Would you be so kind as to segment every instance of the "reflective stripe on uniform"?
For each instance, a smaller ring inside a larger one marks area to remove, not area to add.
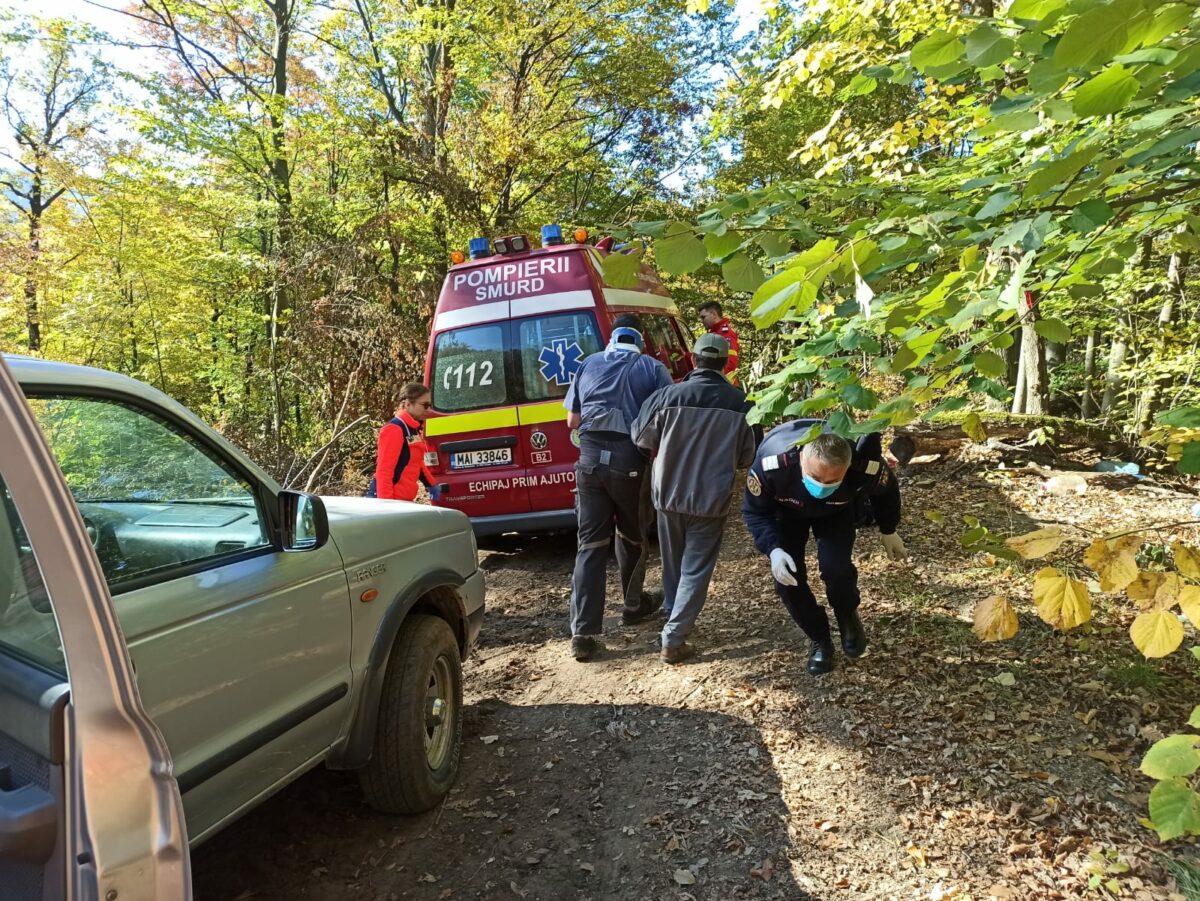
[[[524,425],[533,425],[551,422],[565,421],[568,413],[560,401],[547,402],[522,405],[517,408],[519,424]]]
[[[518,426],[518,414],[516,406],[481,411],[453,414],[431,417],[425,421],[426,437],[451,435]]]

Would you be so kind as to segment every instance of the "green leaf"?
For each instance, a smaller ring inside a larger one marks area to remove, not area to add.
[[[1069,344],[1071,337],[1071,332],[1068,326],[1059,319],[1048,318],[1039,320],[1034,323],[1034,329],[1037,334],[1048,341],[1059,344]]]
[[[1200,833],[1200,796],[1191,788],[1186,779],[1177,777],[1159,782],[1151,791],[1148,806],[1151,821],[1161,841],[1168,841],[1187,835]]]
[[[1024,277],[1033,259],[1033,252],[1027,252],[1013,271],[1007,284],[1001,293],[1000,301],[1003,308],[1014,311],[1019,310]]]
[[[1111,219],[1114,213],[1112,208],[1105,200],[1094,198],[1080,204],[1068,218],[1067,223],[1070,227],[1081,234],[1087,234],[1098,228]]]
[[[963,547],[969,547],[982,541],[987,537],[988,531],[985,527],[976,527],[964,532],[960,537],[960,541]]]
[[[1082,67],[1095,62],[1104,63],[1111,59],[1125,47],[1127,31],[1126,22],[1131,14],[1123,8],[1134,4],[1115,2],[1093,8],[1075,18],[1060,38],[1053,55],[1054,63],[1062,68]]]
[[[765,281],[765,275],[760,265],[744,253],[738,253],[727,261],[722,268],[722,273],[726,283],[733,292],[753,292]]]
[[[811,247],[801,253],[789,263],[789,267],[798,267],[808,270],[813,270],[824,262],[836,252],[839,243],[833,238],[823,238]]]
[[[1200,741],[1200,736],[1185,734],[1169,736],[1156,742],[1147,752],[1140,765],[1141,771],[1148,776],[1158,780],[1189,776],[1200,768],[1200,752],[1195,748]]]
[[[841,396],[846,403],[853,408],[863,410],[872,410],[877,406],[878,400],[875,394],[869,389],[857,383],[853,383],[842,389]]]
[[[990,24],[984,23],[976,28],[966,39],[966,59],[975,68],[983,68],[1001,63],[1011,55],[1015,46],[1014,41],[1002,34]]]
[[[939,327],[919,335],[907,342],[906,346],[912,351],[915,356],[914,362],[919,362],[931,351],[933,347],[947,329],[944,327]]]
[[[854,426],[854,422],[845,412],[838,410],[831,414],[827,420],[826,427],[831,431],[844,437],[849,436]]]
[[[660,269],[671,274],[685,274],[696,270],[705,263],[707,256],[704,244],[689,231],[657,240],[654,245],[656,259]]]
[[[1032,20],[1037,21],[1043,19],[1050,13],[1058,10],[1066,4],[1066,0],[1015,0],[1008,11],[1008,15],[1014,19]]]
[[[751,317],[756,328],[763,329],[773,325],[794,308],[801,312],[809,309],[816,300],[817,292],[816,286],[805,280],[807,274],[804,270],[797,268],[786,270],[763,283],[755,292],[751,302]]]
[[[1197,705],[1194,709],[1189,719],[1188,724],[1191,727],[1200,729],[1200,705]]]
[[[1081,117],[1102,116],[1117,112],[1125,107],[1139,91],[1140,85],[1130,69],[1118,64],[1109,67],[1079,87],[1074,95],[1073,104],[1074,112]]]
[[[992,218],[1012,206],[1017,200],[1017,195],[1005,189],[991,195],[974,217],[980,221]]]
[[[729,231],[721,235],[709,233],[704,236],[704,245],[709,259],[719,260],[733,253],[741,246],[743,240],[739,232]]]
[[[1156,417],[1156,422],[1161,425],[1173,428],[1200,428],[1200,406],[1184,406],[1160,413]]]
[[[768,259],[782,256],[790,252],[792,246],[790,238],[783,234],[776,232],[766,232],[757,236],[756,240]]]
[[[1080,148],[1062,159],[1055,160],[1033,171],[1022,194],[1027,198],[1041,194],[1053,187],[1069,181],[1080,171],[1089,164],[1101,147],[1097,144]]]
[[[640,248],[631,253],[611,253],[603,258],[602,267],[603,282],[610,287],[621,289],[632,289],[638,285],[640,266],[643,254]]]
[[[1184,446],[1181,457],[1177,467],[1180,472],[1187,475],[1196,475],[1200,474],[1200,442],[1189,442]]]
[[[976,370],[986,376],[993,377],[1000,377],[1007,372],[1007,362],[996,353],[989,351],[984,351],[974,356],[973,362]]]
[[[959,37],[938,29],[912,47],[910,61],[915,68],[922,71],[948,65],[957,61],[962,54],[963,46]]]

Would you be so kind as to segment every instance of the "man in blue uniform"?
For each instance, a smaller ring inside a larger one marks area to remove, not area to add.
[[[649,458],[633,444],[630,431],[645,401],[658,389],[672,385],[671,375],[660,361],[642,353],[643,339],[640,317],[627,313],[616,316],[607,348],[584,359],[564,399],[569,428],[579,428],[580,456],[576,468],[578,542],[571,597],[572,655],[581,662],[590,659],[597,649],[596,637],[602,633],[607,558],[615,524],[617,560],[624,602],[622,621],[631,625],[657,614],[657,604],[642,594],[648,548],[645,535],[644,488]]]
[[[749,471],[743,502],[743,517],[759,551],[769,556],[777,594],[812,643],[807,668],[815,676],[831,671],[834,653],[828,616],[808,585],[804,554],[810,533],[816,538],[818,565],[829,605],[837,618],[843,649],[848,657],[859,657],[866,651],[867,637],[857,611],[861,599],[852,554],[857,528],[870,517],[878,525],[888,557],[898,561],[906,556],[905,544],[896,532],[902,511],[897,479],[883,459],[880,435],[868,435],[855,446],[831,432],[819,434],[800,448],[797,444],[822,425],[817,421],[801,420],[779,426],[767,434]]]

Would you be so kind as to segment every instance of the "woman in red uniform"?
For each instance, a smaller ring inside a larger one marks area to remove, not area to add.
[[[439,491],[424,463],[426,447],[423,430],[423,425],[431,405],[430,389],[421,383],[409,383],[401,390],[394,418],[385,424],[379,432],[376,470],[366,496],[385,499],[414,500],[418,492],[418,481],[426,486],[432,499],[437,499]]]

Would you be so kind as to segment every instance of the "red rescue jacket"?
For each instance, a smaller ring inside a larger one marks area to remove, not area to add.
[[[730,349],[727,364],[724,370],[725,375],[733,373],[738,366],[739,354],[739,345],[738,336],[731,326],[727,317],[709,327],[708,331],[724,338],[728,341]],[[736,379],[731,379],[732,384],[737,384]]]
[[[412,501],[417,497],[419,481],[429,488],[434,484],[432,476],[424,463],[424,455],[427,448],[421,424],[405,411],[392,419],[381,428],[378,439],[377,461],[373,483],[378,498]]]

